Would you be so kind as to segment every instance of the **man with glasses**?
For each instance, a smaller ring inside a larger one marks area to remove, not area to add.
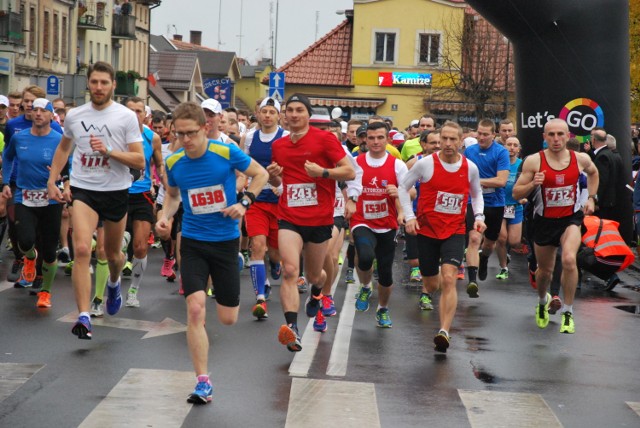
[[[162,215],[156,224],[156,229],[161,239],[168,239],[171,231],[171,219],[176,212],[182,198],[184,213],[182,223],[181,254],[181,268],[182,282],[187,308],[187,341],[197,380],[195,390],[186,398],[189,403],[205,404],[211,401],[213,389],[208,374],[208,357],[209,343],[205,327],[206,311],[206,290],[209,277],[215,282],[218,320],[226,326],[237,322],[239,307],[240,280],[237,265],[237,251],[239,244],[238,220],[245,214],[267,182],[268,174],[257,162],[241,151],[237,145],[208,139],[205,115],[199,105],[190,101],[179,105],[174,112],[175,137],[182,142],[182,148],[166,158],[167,185]],[[248,190],[238,199],[236,191],[236,170],[252,178]]]

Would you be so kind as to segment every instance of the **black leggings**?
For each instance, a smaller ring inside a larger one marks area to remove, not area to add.
[[[377,259],[378,279],[378,284],[384,287],[389,287],[393,284],[392,271],[395,252],[395,241],[396,231],[395,229],[382,233],[375,233],[368,228],[361,226],[352,231],[355,246],[358,257],[358,268],[362,271],[367,271],[371,269],[374,259]]]
[[[27,251],[33,247],[36,243],[40,244],[38,249],[41,253],[42,260],[47,263],[53,263],[56,259],[56,251],[60,233],[60,227],[62,212],[62,204],[52,204],[42,207],[28,207],[20,203],[15,204],[16,232],[19,247],[21,251]]]

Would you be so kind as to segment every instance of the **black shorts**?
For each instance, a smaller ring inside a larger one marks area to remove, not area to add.
[[[118,222],[126,216],[128,209],[129,196],[128,189],[113,191],[96,191],[79,188],[71,186],[71,189],[73,201],[81,201],[87,205],[98,214],[99,218],[105,220],[113,222]]]
[[[348,221],[343,217],[345,216],[335,216],[334,219],[334,226],[338,229],[339,233],[342,229],[347,229],[349,226]]]
[[[569,216],[558,218],[547,218],[535,215],[533,221],[533,237],[534,243],[540,246],[560,246],[560,240],[562,235],[568,226],[573,225],[581,227],[584,219],[584,212],[579,211]]]
[[[235,307],[239,306],[240,278],[238,266],[238,257],[239,239],[233,239],[228,241],[214,242],[199,241],[183,237],[181,241],[181,263],[180,268],[185,298],[192,293],[206,290],[209,276],[212,280],[217,303],[229,307]]]
[[[502,222],[504,214],[504,206],[500,207],[484,207],[485,223],[487,227],[484,233],[485,238],[492,241],[497,241],[502,226]],[[466,217],[466,229],[467,233],[473,229],[473,225],[475,221],[475,218],[471,204],[468,203]]]
[[[449,264],[458,267],[461,265],[464,255],[465,235],[459,234],[455,234],[445,239],[437,239],[418,234],[417,239],[420,271],[423,276],[428,277],[439,275],[439,264]]]
[[[301,236],[303,243],[307,243],[307,242],[319,244],[329,240],[332,234],[333,224],[324,226],[298,226],[284,220],[279,220],[278,223],[279,230],[290,230],[295,232]]]
[[[128,219],[128,223],[135,221],[145,221],[153,224],[155,220],[154,215],[154,203],[151,192],[143,192],[139,193],[135,193],[129,194]]]

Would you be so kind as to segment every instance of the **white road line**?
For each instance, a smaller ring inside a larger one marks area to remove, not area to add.
[[[310,318],[304,330],[301,343],[302,347],[302,351],[295,353],[289,368],[289,376],[305,377],[307,376],[316,353],[320,339],[323,333],[317,332],[313,330],[313,325],[314,319]],[[341,276],[342,269],[344,265],[344,263],[338,267],[338,273],[332,285],[332,296],[334,293]],[[344,260],[346,264],[346,249],[348,245],[348,241],[345,241],[340,253],[345,255]]]
[[[8,289],[14,288],[14,283],[5,280],[5,281],[0,282],[0,292],[4,291]]]
[[[285,428],[303,428],[320,426],[320,420],[322,426],[334,426],[342,428],[359,427],[376,428],[381,427],[378,411],[374,384],[329,380],[321,380],[293,378]]]
[[[177,427],[182,426],[192,406],[186,402],[186,398],[196,383],[193,372],[186,372],[162,370],[130,369],[120,381],[78,427],[85,428],[126,427]]]
[[[627,405],[636,413],[640,416],[640,402],[626,402]]]
[[[521,426],[536,426],[548,428],[563,427],[560,422],[544,400],[539,394],[481,391],[457,390],[466,409],[471,428],[493,428]]]
[[[328,364],[326,374],[330,376],[342,377],[346,375],[349,353],[351,336],[355,314],[355,294],[358,286],[354,283],[348,284],[345,299],[341,311],[335,338]]]
[[[91,322],[93,326],[103,326],[123,329],[143,331],[148,332],[141,338],[146,339],[166,335],[186,332],[187,326],[170,318],[165,318],[162,322],[157,322],[116,317],[103,317],[99,318],[92,318]],[[61,322],[76,323],[78,316],[78,312],[71,312],[56,320]]]
[[[45,366],[41,364],[31,364],[9,363],[0,363],[0,402],[1,402],[11,395],[25,383],[42,368]]]

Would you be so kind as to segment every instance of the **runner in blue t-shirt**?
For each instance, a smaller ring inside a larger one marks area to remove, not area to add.
[[[471,161],[476,164],[479,170],[484,202],[484,220],[487,227],[484,235],[473,229],[475,218],[471,204],[468,205],[467,214],[467,231],[469,240],[466,257],[469,280],[467,291],[468,295],[473,298],[478,298],[478,286],[476,278],[482,281],[486,279],[488,259],[494,248],[500,232],[503,218],[505,202],[505,187],[510,171],[509,152],[501,145],[495,142],[495,123],[488,119],[484,119],[479,122],[477,132],[478,144],[468,147],[464,154]],[[478,253],[482,242],[482,254]]]
[[[218,318],[222,324],[229,325],[238,321],[240,282],[237,266],[237,254],[239,246],[239,233],[238,222],[268,181],[268,172],[235,145],[207,139],[206,122],[203,109],[197,103],[187,102],[179,105],[174,112],[175,137],[182,142],[183,148],[168,156],[165,161],[168,185],[166,189],[162,216],[155,225],[160,239],[168,239],[170,232],[170,219],[177,211],[181,195],[184,208],[181,245],[181,265],[182,283],[187,305],[187,342],[197,378],[196,388],[187,398],[187,402],[205,404],[212,399],[212,388],[208,374],[208,354],[209,344],[205,327],[207,282],[210,276],[215,286]],[[236,185],[236,170],[245,174],[252,179],[247,191],[237,200]]]

